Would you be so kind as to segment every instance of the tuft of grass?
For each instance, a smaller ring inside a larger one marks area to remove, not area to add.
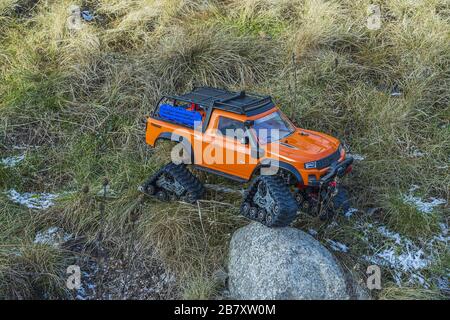
[[[442,300],[446,297],[438,291],[434,290],[430,290],[419,288],[400,288],[394,285],[392,285],[383,289],[379,297],[380,300]]]
[[[203,26],[197,26],[191,27],[186,25],[181,27],[172,27],[162,36],[155,54],[159,76],[173,85],[177,88],[187,88],[200,84],[218,86],[232,86],[256,83],[264,79],[269,75],[268,71],[275,63],[274,57],[275,53],[273,46],[270,42],[261,40],[250,36],[237,35],[233,29]]]
[[[155,203],[150,207],[144,207],[143,212],[138,228],[140,237],[144,243],[148,243],[155,247],[169,267],[177,271],[186,281],[199,270],[203,270],[211,272],[220,268],[225,261],[224,258],[227,254],[227,245],[233,230],[244,222],[242,218],[236,215],[237,207],[220,202],[208,201],[202,202],[195,205],[191,205],[180,203],[167,204]],[[146,209],[153,207],[153,211]]]
[[[23,244],[13,247],[8,247],[0,249],[0,296],[4,299],[56,299],[67,298],[67,294],[62,275],[64,260],[62,254],[51,247],[44,245]]]
[[[269,15],[264,15],[248,16],[245,10],[241,9],[233,13],[233,15],[227,15],[223,13],[216,14],[212,23],[222,25],[226,27],[234,29],[240,35],[258,37],[262,39],[271,39],[283,37],[285,33],[288,29],[288,25],[286,21],[275,16]]]
[[[428,238],[439,232],[440,229],[438,224],[440,220],[438,212],[425,213],[421,212],[413,206],[404,202],[401,195],[397,195],[393,194],[388,200],[385,206],[387,213],[388,224],[391,228],[391,229],[404,235],[415,239],[420,238]]]
[[[217,283],[215,280],[205,276],[196,276],[188,280],[187,280],[182,293],[182,298],[186,300],[206,300],[216,296],[218,292],[218,288]]]

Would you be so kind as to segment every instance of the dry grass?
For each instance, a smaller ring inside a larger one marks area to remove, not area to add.
[[[116,259],[126,257],[131,241],[136,241],[146,250],[153,247],[169,269],[176,274],[179,288],[175,297],[194,298],[212,298],[221,290],[212,274],[225,266],[229,238],[234,230],[247,222],[237,216],[239,199],[212,193],[198,206],[177,203],[165,204],[140,197],[135,188],[166,161],[168,145],[150,151],[143,142],[144,120],[162,93],[183,92],[195,85],[205,84],[256,91],[272,94],[285,112],[300,126],[329,133],[345,141],[354,152],[366,156],[364,161],[356,163],[353,175],[346,179],[354,204],[362,211],[355,220],[337,219],[340,228],[329,228],[315,218],[303,217],[294,225],[305,230],[312,228],[319,230],[319,240],[336,239],[351,245],[352,253],[337,255],[345,266],[364,275],[361,259],[367,249],[353,223],[382,223],[415,241],[435,236],[439,223],[448,221],[448,207],[441,207],[425,217],[399,198],[414,184],[419,185],[422,198],[433,196],[449,199],[448,155],[450,151],[449,64],[449,10],[443,0],[407,1],[381,1],[382,28],[370,31],[366,26],[368,0],[346,1],[297,0],[293,1],[252,0],[238,1],[195,1],[123,0],[57,1],[7,0],[0,3],[0,158],[18,153],[14,146],[30,146],[22,163],[13,169],[0,166],[0,190],[71,192],[54,207],[37,213],[13,204],[0,193],[0,240],[9,246],[0,253],[0,296],[7,298],[47,298],[68,297],[62,282],[66,264],[79,253],[31,244],[37,230],[56,225],[77,236],[86,248],[102,246]],[[435,289],[426,290],[412,286],[399,288],[393,285],[380,292],[379,298],[441,298]],[[68,10],[71,4],[86,5],[96,16],[92,23],[83,22],[80,31],[67,28]],[[435,254],[441,258],[426,274],[447,274],[448,258],[445,248]],[[99,195],[104,177],[109,177],[110,191],[106,200]],[[380,208],[378,215],[368,216],[362,213],[375,206]],[[223,183],[220,179],[201,174],[202,179]],[[390,96],[394,88],[402,94],[397,97]]]

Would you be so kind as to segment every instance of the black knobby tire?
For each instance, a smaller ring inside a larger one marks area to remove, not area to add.
[[[350,208],[350,203],[348,195],[348,191],[344,188],[340,187],[339,186],[337,194],[332,198],[333,211],[338,212],[343,214],[347,212]]]
[[[259,184],[263,183],[267,191],[275,202],[276,210],[271,210],[271,212],[266,212],[266,218],[261,219],[259,216],[255,218],[250,216],[249,218],[260,222],[269,227],[283,227],[287,226],[295,219],[297,212],[297,204],[295,199],[288,187],[280,176],[273,175],[271,176],[260,176],[255,178],[247,190],[244,196],[244,202],[251,203],[252,207],[258,207],[258,209],[267,209],[265,208],[259,208],[253,201],[255,195],[258,191]],[[268,220],[267,215],[271,215]]]
[[[258,208],[254,206],[250,208],[249,217],[249,218],[253,220],[257,220],[258,218]]]
[[[323,190],[320,199],[320,204],[317,198],[304,193],[305,199],[300,207],[300,210],[313,216],[318,216],[322,221],[328,220],[332,218],[337,214],[345,214],[350,208],[350,203],[347,190],[339,186],[337,193],[334,195],[332,195],[330,190]]]
[[[156,193],[156,198],[161,201],[166,201],[170,198],[169,197],[166,191],[162,190],[161,190]]]
[[[299,210],[309,215],[314,216],[318,216],[320,207],[319,203],[319,199],[318,201],[319,196],[316,194],[312,195],[305,192],[300,192],[303,199],[302,204],[298,204],[299,208]]]
[[[250,215],[251,206],[249,202],[243,202],[241,206],[241,210],[240,208],[242,215],[243,215],[247,217],[251,216]]]
[[[142,188],[146,193],[151,195],[156,193],[162,189],[156,185],[158,178],[163,175],[167,175],[180,184],[185,190],[179,198],[185,201],[190,203],[194,203],[201,198],[204,192],[204,187],[200,180],[189,171],[184,164],[177,165],[173,163],[169,163],[163,167],[156,173],[149,178],[144,184]],[[169,199],[173,200],[179,197],[172,192],[167,191],[169,190],[163,190],[170,193]],[[146,192],[152,190],[152,193]]]

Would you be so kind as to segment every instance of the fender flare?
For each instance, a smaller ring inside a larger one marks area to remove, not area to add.
[[[166,140],[173,141],[179,143],[181,143],[185,149],[188,153],[188,156],[190,157],[191,163],[189,164],[194,164],[195,162],[194,155],[194,151],[192,146],[188,139],[182,136],[178,136],[178,140],[171,132],[161,132],[156,139],[154,145],[156,146],[157,142],[160,140]]]
[[[292,165],[288,163],[280,161],[278,161],[278,168],[285,170],[289,172],[297,179],[297,183],[303,184],[303,180],[301,175],[296,168]],[[268,164],[260,163],[253,171],[250,179],[254,176],[258,170],[267,165],[268,166],[270,166],[270,164]]]
[[[173,140],[172,139],[172,134],[169,132],[163,132],[158,135],[158,136],[155,140],[155,147],[158,140],[166,140],[175,141]]]

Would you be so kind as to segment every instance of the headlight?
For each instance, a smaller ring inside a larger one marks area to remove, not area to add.
[[[314,162],[309,162],[304,164],[305,169],[312,169],[316,168],[317,163],[315,162],[317,161],[312,161]]]

